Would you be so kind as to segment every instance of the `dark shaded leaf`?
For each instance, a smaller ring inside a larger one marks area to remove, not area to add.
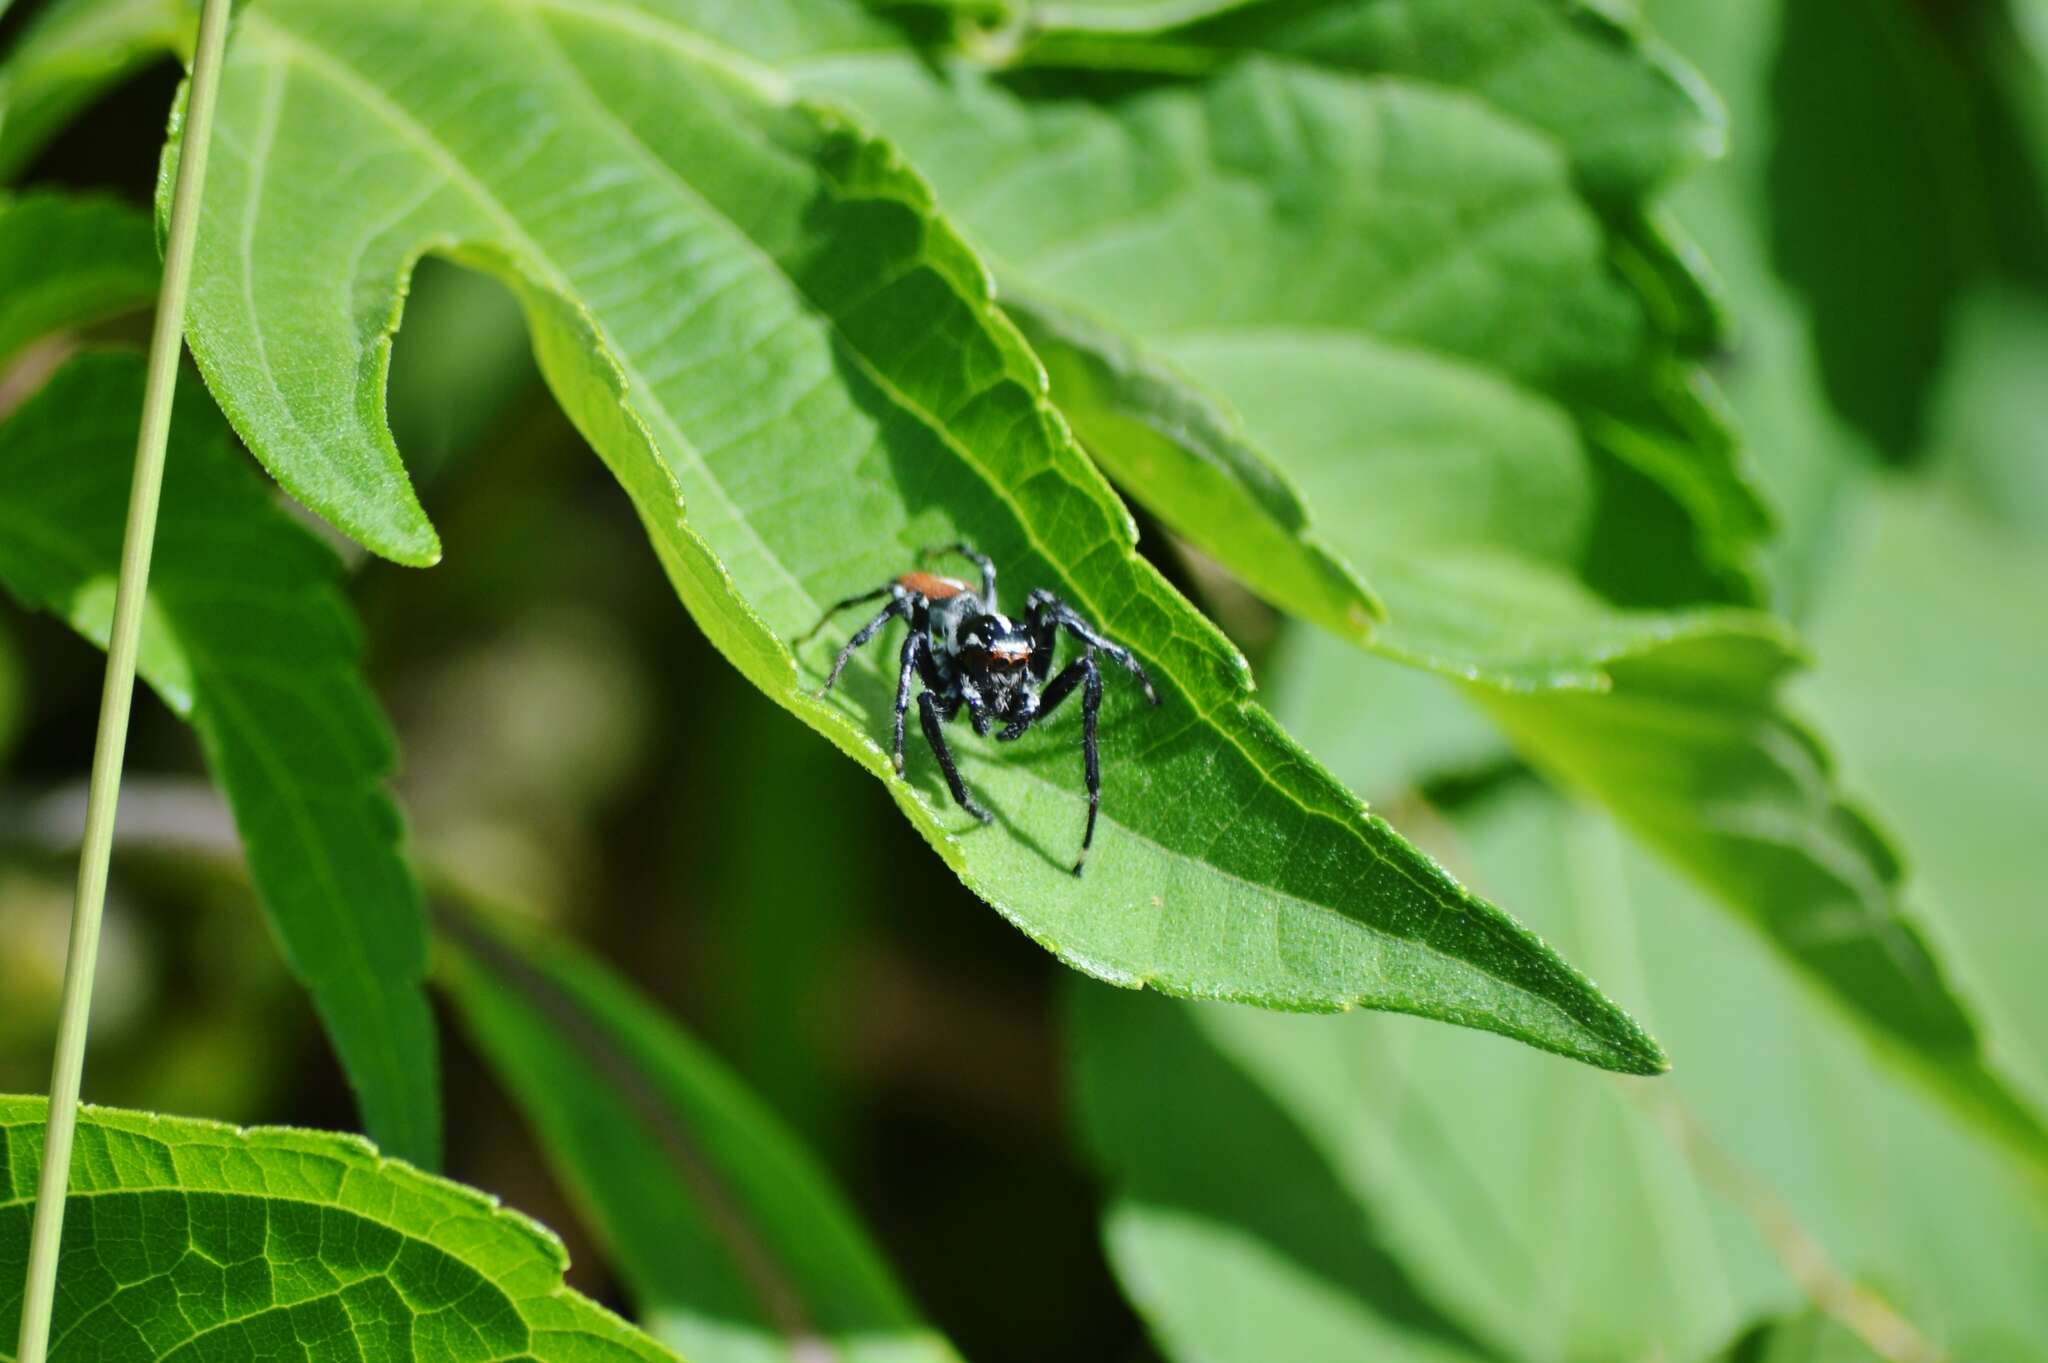
[[[427,947],[419,892],[402,854],[403,824],[384,784],[395,760],[387,724],[362,674],[357,629],[332,553],[278,508],[238,456],[205,394],[194,385],[176,403],[141,652],[140,674],[197,731],[210,769],[234,812],[256,887],[291,966],[308,988],[358,1096],[366,1128],[393,1150],[429,1166],[439,1158],[440,1116],[433,1024],[423,989]],[[110,627],[143,379],[139,357],[94,354],[73,361],[0,429],[0,582],[22,603],[50,611],[103,647]]]
[[[945,1340],[917,1319],[880,1258],[822,1173],[767,1110],[655,1008],[598,965],[553,940],[517,940],[466,917],[450,917],[447,981],[471,1035],[523,1109],[629,1285],[640,1316],[657,1336],[700,1363],[745,1359],[804,1363],[824,1356],[853,1363],[957,1359]]]

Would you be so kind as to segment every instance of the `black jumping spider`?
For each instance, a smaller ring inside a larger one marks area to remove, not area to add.
[[[1051,714],[1079,686],[1082,690],[1082,748],[1089,806],[1085,832],[1073,873],[1081,875],[1094,834],[1101,788],[1097,731],[1103,684],[1095,655],[1101,652],[1136,677],[1150,704],[1159,699],[1143,667],[1127,648],[1112,641],[1051,592],[1034,588],[1027,596],[1027,616],[1021,624],[997,612],[996,571],[991,560],[963,543],[926,551],[924,557],[951,552],[976,563],[982,580],[978,593],[966,582],[921,571],[908,572],[885,585],[834,604],[799,644],[813,637],[842,609],[886,596],[890,602],[844,644],[819,694],[830,692],[853,653],[897,617],[910,624],[902,647],[894,712],[893,763],[899,775],[903,769],[904,726],[914,674],[926,684],[918,699],[923,730],[957,803],[985,823],[992,817],[967,792],[941,727],[966,706],[977,734],[984,736],[999,722],[998,741],[1013,741]],[[1049,681],[1059,629],[1064,629],[1082,644],[1082,653]]]

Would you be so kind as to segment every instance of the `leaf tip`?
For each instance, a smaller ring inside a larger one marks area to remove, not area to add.
[[[403,566],[428,569],[438,565],[443,557],[443,549],[437,533],[424,514],[420,514],[409,522],[375,538],[363,537],[364,544],[379,555]]]
[[[1654,1077],[1669,1073],[1673,1063],[1660,1043],[1624,1012],[1616,1007],[1615,1012],[1619,1028],[1608,1056],[1598,1063],[1618,1073],[1642,1077]]]

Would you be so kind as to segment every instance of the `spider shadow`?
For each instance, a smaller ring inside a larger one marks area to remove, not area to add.
[[[1053,744],[1027,739],[997,747],[993,734],[985,738],[975,734],[964,713],[945,727],[947,740],[969,791],[992,818],[984,825],[955,802],[937,759],[921,727],[917,694],[925,689],[921,680],[913,683],[911,706],[906,716],[903,771],[899,779],[915,788],[952,837],[969,837],[985,826],[995,827],[1063,874],[1070,872],[1080,844],[1085,814],[1075,818],[1073,849],[1062,853],[1016,821],[1005,807],[1007,801],[976,783],[965,759],[1037,766],[1062,754]],[[849,716],[874,740],[886,760],[892,739],[897,659],[907,622],[896,622],[856,654],[824,701]],[[835,639],[829,626],[819,639],[797,650],[798,665],[815,695],[845,638],[857,625],[851,624]],[[1070,755],[1078,791],[1082,767],[1077,738]]]

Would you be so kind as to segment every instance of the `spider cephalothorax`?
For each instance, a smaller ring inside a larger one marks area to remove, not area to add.
[[[966,582],[921,571],[907,572],[890,583],[834,604],[804,639],[814,636],[839,610],[887,596],[890,603],[855,633],[840,651],[820,693],[831,690],[853,653],[898,617],[910,626],[901,651],[894,711],[893,760],[898,774],[903,770],[904,731],[913,677],[921,677],[926,688],[917,696],[922,727],[956,802],[985,823],[991,817],[967,792],[941,727],[966,707],[977,734],[985,736],[999,723],[998,741],[1013,741],[1050,714],[1078,687],[1082,692],[1082,747],[1089,809],[1081,850],[1072,872],[1081,874],[1092,841],[1100,802],[1100,769],[1097,735],[1102,686],[1097,654],[1110,658],[1134,675],[1153,705],[1159,700],[1145,670],[1127,648],[1115,643],[1049,591],[1034,588],[1026,597],[1027,614],[1021,623],[997,612],[996,571],[991,560],[962,543],[926,553],[955,553],[978,565],[982,582],[978,592]],[[1052,672],[1057,636],[1063,629],[1080,643],[1082,652],[1054,677]]]

